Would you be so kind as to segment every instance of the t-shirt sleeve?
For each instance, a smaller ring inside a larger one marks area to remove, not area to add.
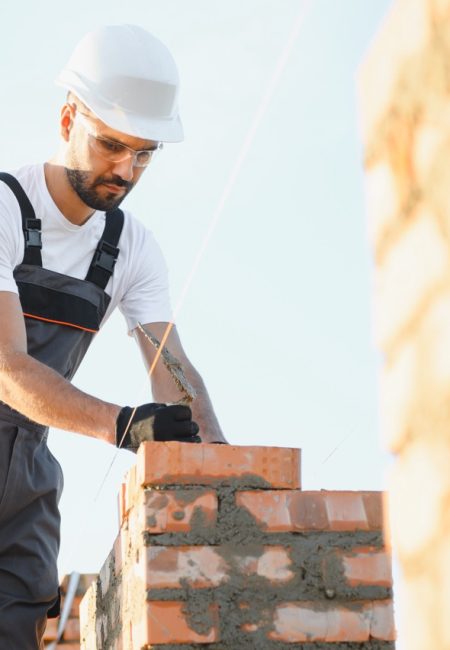
[[[169,322],[173,319],[169,293],[168,272],[166,263],[160,248],[150,231],[143,230],[142,243],[132,261],[133,269],[131,281],[119,304],[119,308],[125,317],[129,332],[135,329],[138,323]]]
[[[0,182],[0,291],[8,291],[18,294],[18,289],[13,274],[14,269],[20,262],[23,255],[23,242],[21,236],[21,222],[20,209],[16,199],[9,188],[2,182]]]

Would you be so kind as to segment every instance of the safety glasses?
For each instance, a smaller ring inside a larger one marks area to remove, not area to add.
[[[89,121],[89,116],[81,112],[77,111],[74,117],[82,124],[88,135],[88,143],[92,150],[105,159],[111,162],[116,163],[122,162],[131,158],[133,167],[144,167],[148,166],[155,154],[163,148],[163,143],[158,143],[156,147],[149,149],[135,150],[122,143],[97,135],[95,128]]]

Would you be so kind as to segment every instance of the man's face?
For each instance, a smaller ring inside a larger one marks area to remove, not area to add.
[[[72,126],[66,158],[65,171],[71,187],[82,201],[93,210],[108,211],[117,208],[139,179],[145,168],[136,166],[136,158],[146,157],[145,151],[158,148],[158,142],[144,140],[123,134],[110,128],[93,115],[83,109],[74,108]],[[137,151],[143,152],[140,157],[133,154]]]

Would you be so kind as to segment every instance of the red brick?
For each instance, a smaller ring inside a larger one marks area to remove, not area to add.
[[[47,622],[44,634],[44,641],[47,641],[46,642],[55,640],[57,636],[57,632],[58,624],[59,619],[47,619]]]
[[[121,485],[118,496],[119,525],[120,525],[127,515],[128,511],[127,502],[127,490],[126,477],[124,482]]]
[[[240,507],[246,508],[250,513],[263,528],[267,529],[271,532],[286,532],[294,530],[291,516],[290,507],[292,502],[298,493],[293,491],[268,491],[256,490],[238,492],[236,496],[236,504]]]
[[[153,546],[147,548],[147,588],[177,588],[187,583],[190,587],[199,588],[216,587],[226,582],[232,573],[233,577],[240,573],[245,576],[256,575],[263,577],[277,584],[285,583],[293,578],[294,574],[291,568],[291,561],[288,550],[280,546],[265,546],[260,553],[245,553],[245,547],[235,548],[228,545],[224,547],[193,546],[175,547],[163,547]]]
[[[125,535],[123,527],[119,532],[119,533],[115,540],[113,545],[112,552],[114,556],[114,569],[116,574],[120,574],[122,572],[123,568],[124,555],[126,551],[126,548],[124,548],[124,539]]]
[[[66,622],[65,629],[64,627],[63,637],[64,641],[80,641],[80,626],[78,618],[69,618]]]
[[[342,606],[324,608],[322,604],[310,602],[297,602],[280,604],[276,609],[274,617],[274,629],[269,635],[270,639],[289,643],[308,642],[364,642],[372,638],[389,641],[394,639],[394,633],[392,607],[390,600],[365,603],[352,603],[352,607],[346,608]]]
[[[82,597],[83,596],[79,595],[74,597],[71,607],[70,614],[71,617],[79,618],[79,608]]]
[[[191,445],[174,442],[147,442],[140,446],[137,456],[138,485],[190,484],[206,485],[241,480],[243,485],[260,486],[263,482],[267,487],[280,488],[300,488],[300,450],[276,447],[251,447],[209,444]]]
[[[387,493],[379,492],[361,492],[367,516],[368,523],[370,529],[383,529],[385,523],[384,516],[384,503]]]
[[[187,532],[191,530],[192,516],[200,514],[204,523],[214,525],[217,518],[217,496],[214,490],[159,490],[145,489],[145,526],[147,531],[151,533],[180,532]]]
[[[244,555],[245,548],[241,548],[239,554],[234,555],[233,563],[244,575],[257,575],[267,579],[273,584],[280,584],[290,581],[295,575],[291,568],[292,563],[288,549],[281,546],[266,546],[260,555]]]
[[[118,498],[119,504],[119,519],[120,525],[126,519],[131,508],[136,504],[140,491],[136,479],[137,475],[136,465],[133,465],[126,474],[124,482],[122,483]]]
[[[324,493],[325,499],[325,505],[330,529],[339,531],[343,531],[355,528],[365,530],[369,528],[368,520],[363,500],[361,493],[355,492],[328,492]]]
[[[147,604],[147,637],[144,641],[148,644],[191,643],[212,643],[218,640],[218,613],[216,608],[212,605],[209,609],[213,625],[210,631],[205,634],[200,634],[191,628],[189,622],[189,618],[185,613],[187,604],[182,602],[167,601],[152,601]]]
[[[363,642],[369,640],[370,628],[370,619],[365,617],[363,613],[338,607],[331,609],[324,609],[319,605],[312,603],[287,603],[277,607],[275,611],[275,630],[268,635],[270,639],[288,642],[319,641],[326,642],[344,641],[349,642]]]
[[[173,547],[160,547],[155,546],[147,548],[147,588],[166,588],[181,587],[181,580],[186,581],[190,586],[198,588],[217,586],[227,578],[228,568],[226,564],[214,547],[201,546]]]
[[[254,490],[239,492],[236,497],[237,505],[246,508],[263,528],[271,532],[311,531],[318,530],[343,531],[381,529],[382,522],[377,513],[375,505],[379,500],[381,504],[381,493],[359,492],[330,492],[270,491]]]
[[[378,550],[371,548],[359,549],[350,554],[346,553],[342,553],[342,564],[345,577],[349,586],[372,585],[386,587],[390,587],[392,583],[391,558],[387,552]]]
[[[392,601],[373,601],[372,606],[371,635],[374,639],[381,640],[394,641],[396,637],[393,608]]]

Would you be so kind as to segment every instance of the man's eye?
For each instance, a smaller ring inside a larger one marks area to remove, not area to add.
[[[97,140],[98,142],[105,151],[116,153],[122,152],[124,149],[123,145],[119,143],[115,143],[115,142],[98,138]]]
[[[137,162],[140,164],[144,164],[148,163],[152,156],[153,152],[152,150],[143,150],[138,152],[137,153]]]

